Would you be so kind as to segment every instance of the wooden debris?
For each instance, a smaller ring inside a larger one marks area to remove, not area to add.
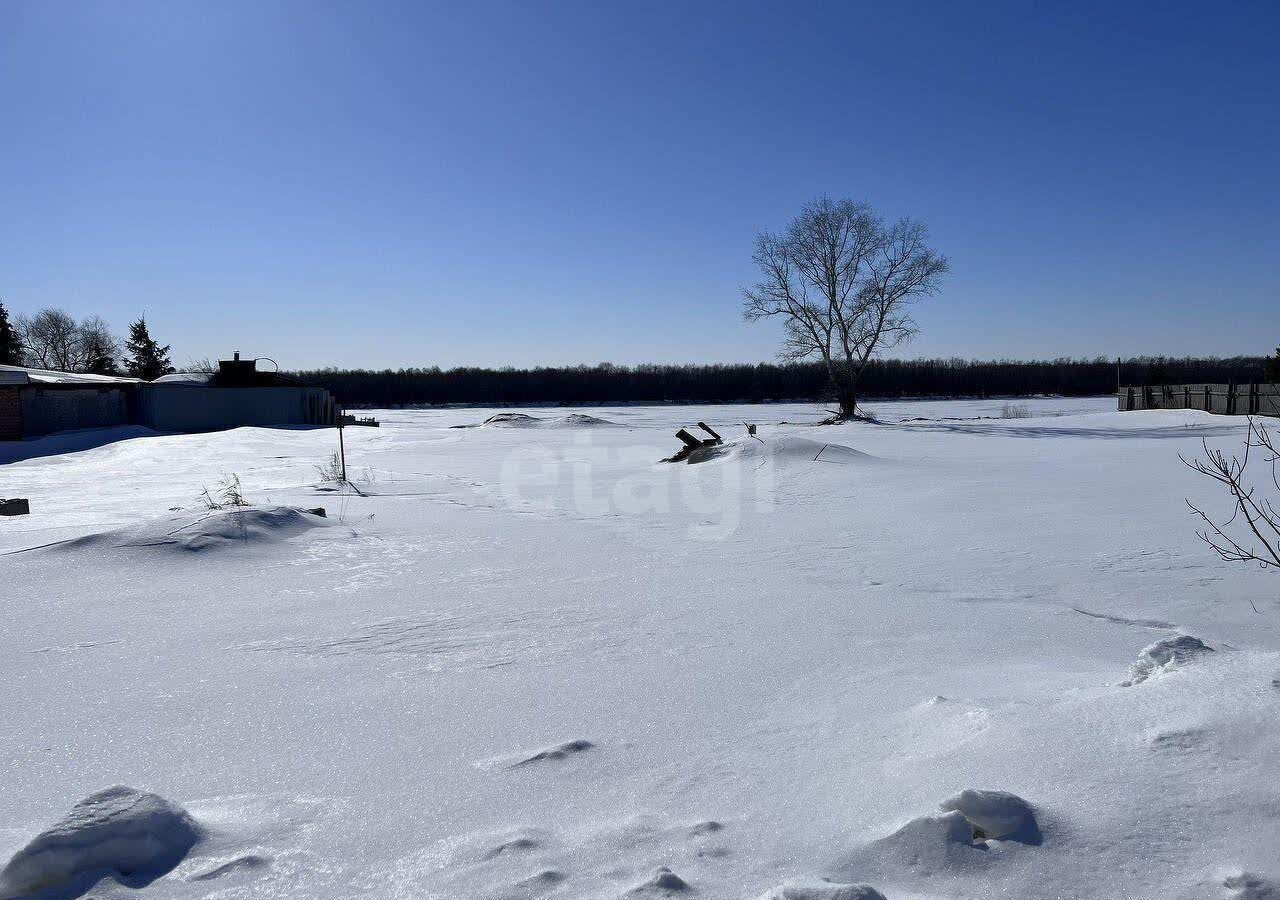
[[[698,422],[697,426],[708,433],[712,437],[704,439],[699,438],[682,428],[676,432],[676,436],[684,446],[673,456],[662,460],[666,462],[680,462],[685,460],[693,453],[701,448],[715,446],[722,443],[722,438],[709,426],[703,422]]]
[[[29,501],[25,498],[16,498],[12,499],[0,499],[0,515],[8,516],[25,515],[30,514]]]
[[[687,448],[695,448],[703,445],[703,440],[694,436],[686,430],[682,428],[676,433],[676,437],[682,441]]]
[[[327,517],[326,510],[322,506],[317,508],[313,508],[306,510],[308,512],[319,517]]]

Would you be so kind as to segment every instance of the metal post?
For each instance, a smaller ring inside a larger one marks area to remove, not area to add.
[[[340,450],[341,480],[346,483],[347,477],[345,459],[345,449],[343,433],[343,426],[340,418],[337,426],[339,438]]]

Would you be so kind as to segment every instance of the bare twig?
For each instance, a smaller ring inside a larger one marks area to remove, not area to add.
[[[1247,433],[1242,453],[1228,458],[1223,451],[1210,448],[1206,440],[1202,440],[1204,458],[1188,459],[1179,457],[1191,469],[1225,486],[1233,502],[1232,514],[1223,520],[1216,520],[1188,499],[1186,504],[1204,526],[1196,534],[1225,561],[1254,563],[1265,569],[1280,569],[1280,511],[1272,499],[1258,494],[1258,478],[1249,474],[1250,461],[1259,462],[1268,467],[1271,484],[1280,492],[1280,476],[1277,472],[1280,459],[1276,436],[1264,425],[1249,416]]]

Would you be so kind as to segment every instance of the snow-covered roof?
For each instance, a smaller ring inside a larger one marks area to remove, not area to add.
[[[63,372],[8,365],[0,365],[0,385],[23,385],[30,384],[63,385],[91,385],[130,384],[140,383],[140,379],[126,377]]]
[[[172,384],[201,386],[210,384],[213,373],[209,372],[184,372],[165,375],[154,380],[151,384]]]

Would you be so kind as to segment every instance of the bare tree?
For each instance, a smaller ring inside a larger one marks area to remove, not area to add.
[[[119,357],[120,343],[104,320],[97,316],[91,316],[78,323],[65,311],[54,308],[46,308],[30,316],[21,316],[17,319],[16,332],[26,364],[38,368],[70,372],[108,372],[114,370],[114,361]]]
[[[807,205],[781,234],[762,233],[757,239],[753,259],[762,272],[762,281],[744,291],[744,317],[749,321],[778,316],[784,320],[784,343],[779,355],[789,362],[817,358],[824,363],[839,405],[839,418],[856,415],[857,382],[871,357],[902,344],[917,332],[909,307],[920,298],[936,293],[948,269],[948,261],[929,246],[927,226],[905,218],[890,226],[867,204],[823,197]]]
[[[73,361],[75,367],[67,370],[100,374],[115,374],[119,371],[117,363],[121,355],[121,342],[112,332],[107,322],[99,316],[91,316],[82,320],[78,327],[78,358]]]
[[[855,415],[858,408],[858,381],[870,358],[910,340],[917,330],[910,314],[911,303],[937,292],[947,271],[947,259],[928,246],[928,228],[920,222],[904,218],[889,226],[868,204],[822,197],[808,205],[781,234],[762,233],[756,240],[754,260],[764,278],[744,292],[742,310],[748,322],[780,315],[785,331],[780,356],[793,362],[817,357],[823,362],[840,406],[841,420]]]
[[[70,315],[61,310],[49,308],[40,311],[33,316],[21,315],[17,321],[18,338],[22,346],[26,362],[34,367],[67,371],[74,356],[77,339],[77,323]]]
[[[1210,449],[1207,441],[1202,441],[1206,459],[1182,460],[1189,467],[1225,486],[1235,506],[1229,517],[1216,521],[1190,501],[1186,501],[1192,511],[1204,524],[1204,529],[1196,533],[1225,561],[1255,563],[1266,569],[1280,569],[1280,469],[1280,440],[1265,426],[1249,416],[1248,429],[1242,454],[1228,458],[1221,450]],[[1259,458],[1264,468],[1261,478],[1249,470],[1249,464]],[[1265,496],[1274,490],[1275,498]]]

